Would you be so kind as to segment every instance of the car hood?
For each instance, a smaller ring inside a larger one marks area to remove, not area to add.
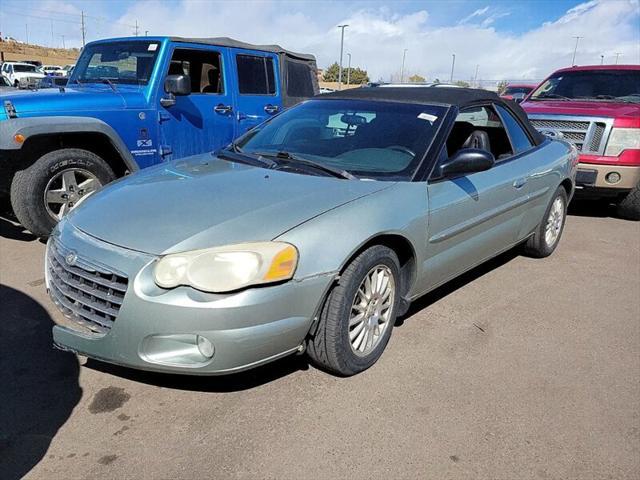
[[[625,117],[640,117],[640,104],[588,101],[557,101],[549,100],[547,101],[526,101],[520,104],[527,114],[541,114],[564,115],[587,116],[595,116],[616,118]]]
[[[139,89],[117,88],[116,93],[107,85],[101,84],[97,85],[84,85],[77,88],[71,88],[65,87],[62,92],[59,88],[51,88],[36,90],[26,90],[10,93],[0,92],[0,101],[10,100],[15,108],[18,117],[33,116],[44,116],[48,114],[59,114],[72,115],[83,112],[90,111],[121,110],[125,108],[145,108],[145,100],[143,94]]]
[[[359,181],[299,174],[265,169],[222,160],[207,153],[144,170],[118,181],[95,194],[68,215],[68,221],[87,234],[116,245],[151,254],[173,253],[221,245],[253,241],[268,241],[320,214],[356,199],[392,186],[392,182]]]

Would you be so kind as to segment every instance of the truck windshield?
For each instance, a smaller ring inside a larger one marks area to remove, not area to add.
[[[36,67],[32,65],[28,65],[14,64],[14,72],[37,72],[37,68]]]
[[[85,48],[74,69],[70,83],[100,83],[123,84],[146,85],[151,75],[159,49],[159,43],[155,41],[127,41],[123,42],[103,43],[90,45]]]
[[[597,70],[590,70],[566,71],[553,75],[537,88],[529,100],[543,100],[547,99],[564,100],[609,101],[615,101],[633,103],[640,103],[640,70]]]
[[[233,147],[240,153],[268,158],[281,163],[288,169],[296,171],[304,170],[304,161],[308,161],[361,178],[401,181],[410,180],[434,137],[447,108],[441,106],[357,100],[328,100],[310,100],[286,111],[240,138]]]

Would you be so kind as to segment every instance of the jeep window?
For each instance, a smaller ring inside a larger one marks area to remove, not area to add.
[[[284,152],[302,160],[310,160],[331,168],[345,170],[358,177],[382,180],[407,181],[411,179],[436,133],[446,111],[446,107],[381,101],[345,100],[310,100],[283,112],[240,138],[236,145],[243,154],[282,156]],[[295,162],[284,162],[281,167],[296,171]]]
[[[101,82],[107,80],[112,83],[140,85],[146,85],[150,77],[158,54],[159,46],[158,42],[138,41],[127,41],[95,44],[85,47],[70,80],[70,84],[79,80],[80,84]]]
[[[238,74],[239,90],[240,94],[257,95],[272,95],[276,93],[273,59],[270,57],[265,57],[241,54],[237,54],[236,61]]]
[[[537,88],[529,100],[574,100],[597,101],[617,101],[633,103],[640,103],[640,70],[597,70],[563,71],[553,75]]]
[[[532,147],[532,143],[523,129],[513,115],[504,108],[498,105],[497,108],[499,114],[504,123],[511,142],[516,153],[520,153],[529,149]]]
[[[498,115],[492,106],[479,106],[460,110],[446,144],[449,158],[459,150],[465,148],[482,148],[492,153],[497,161],[513,156],[513,150],[507,133]]]
[[[308,64],[289,60],[286,63],[287,95],[290,97],[301,97],[306,98],[313,97],[315,94],[313,87],[312,70],[310,69]]]
[[[191,81],[191,91],[195,94],[201,93],[208,94],[220,94],[224,92],[224,82],[222,69],[221,56],[219,52],[209,50],[193,49],[175,49],[172,56],[170,65],[167,74],[170,75],[180,74],[189,76]]]
[[[26,65],[17,64],[13,65],[14,72],[37,72],[37,68],[35,66],[31,65]]]

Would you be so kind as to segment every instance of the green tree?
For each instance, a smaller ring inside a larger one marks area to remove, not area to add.
[[[422,76],[418,74],[414,74],[408,78],[408,81],[411,83],[422,83],[426,81],[425,77]]]
[[[368,72],[358,67],[351,67],[350,72],[348,68],[343,67],[342,78],[343,84],[347,84],[347,78],[349,78],[351,84],[357,84],[357,85],[369,82]],[[323,75],[323,81],[328,82],[337,82],[339,78],[339,66],[337,61],[326,69]]]
[[[505,92],[508,85],[508,84],[505,80],[501,81],[497,84],[497,91],[499,95],[501,95]]]
[[[324,72],[323,77],[323,81],[328,82],[336,82],[338,81],[339,73],[339,66],[337,62],[335,62],[335,63],[329,66]]]
[[[459,80],[455,82],[455,85],[462,87],[469,88],[470,86],[470,84],[468,82],[460,80]]]

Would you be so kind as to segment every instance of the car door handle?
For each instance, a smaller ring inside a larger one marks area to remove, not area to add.
[[[276,105],[268,104],[264,106],[264,111],[269,114],[274,114],[278,112],[280,108]]]
[[[214,111],[219,114],[228,114],[232,112],[232,106],[228,105],[219,104],[214,107]]]
[[[516,180],[513,182],[513,187],[517,189],[519,189],[523,187],[527,182],[527,179],[525,178],[521,178]]]

